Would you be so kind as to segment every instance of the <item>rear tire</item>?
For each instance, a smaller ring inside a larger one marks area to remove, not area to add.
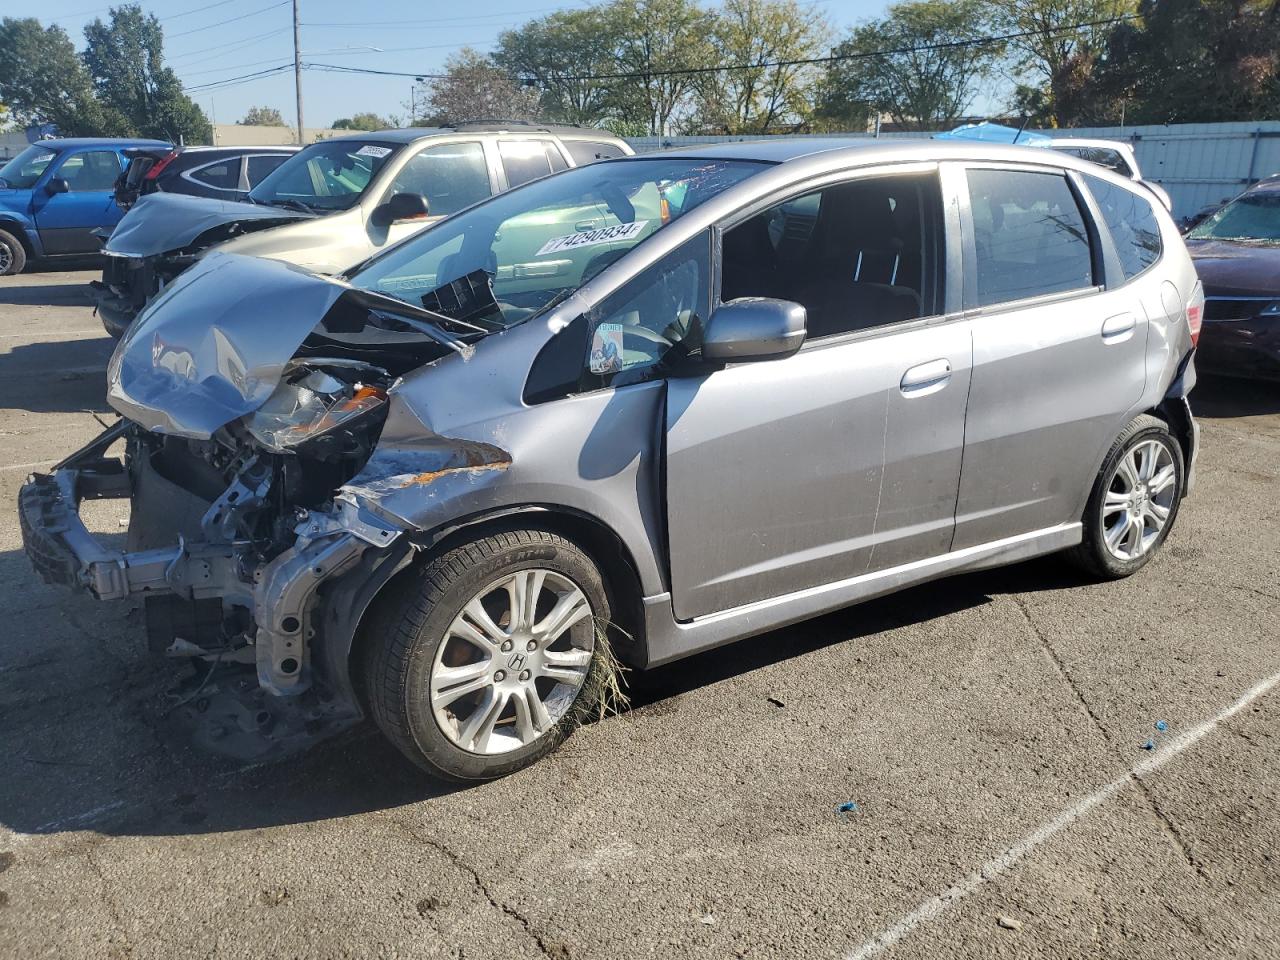
[[[594,562],[572,542],[544,530],[524,529],[498,533],[458,546],[408,572],[372,618],[364,635],[366,692],[374,721],[393,744],[426,772],[446,780],[470,782],[499,778],[532,764],[555,749],[601,695],[610,660],[601,650],[607,639],[597,624],[607,623],[610,613],[607,591]],[[556,610],[568,624],[557,630]]]
[[[1181,447],[1162,420],[1143,414],[1129,424],[1110,448],[1096,479],[1083,516],[1083,540],[1067,554],[1078,567],[1103,580],[1128,577],[1146,565],[1158,551],[1174,525],[1185,487],[1185,467]]]
[[[18,238],[6,231],[0,230],[0,276],[19,274],[25,268],[27,257],[25,249]]]

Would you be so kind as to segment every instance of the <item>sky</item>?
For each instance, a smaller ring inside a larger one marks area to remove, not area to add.
[[[401,72],[436,72],[451,53],[467,45],[488,53],[501,32],[558,9],[591,5],[585,0],[565,3],[554,0],[479,0],[453,5],[392,0],[299,0],[303,60]],[[164,27],[166,60],[187,88],[228,80],[293,62],[291,0],[140,0],[144,10],[157,16]],[[407,116],[412,78],[313,72],[303,72],[304,117],[307,127],[321,127],[360,111]],[[276,107],[291,125],[296,118],[292,69],[279,73],[213,89],[189,91],[212,121],[236,123],[251,106]],[[91,9],[92,0],[9,0],[5,15],[59,23],[82,50],[84,26],[97,17],[106,18],[110,3]],[[819,0],[811,4],[824,10],[839,34],[857,22],[877,16],[888,6],[887,0]]]

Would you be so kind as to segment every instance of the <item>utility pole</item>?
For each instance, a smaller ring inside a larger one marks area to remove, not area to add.
[[[293,20],[294,62],[297,119],[297,141],[300,146],[305,145],[305,141],[300,51],[300,27],[299,0],[292,0]]]

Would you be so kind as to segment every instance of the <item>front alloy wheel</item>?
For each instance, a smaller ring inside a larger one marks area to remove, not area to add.
[[[602,648],[608,642],[598,625],[609,621],[609,600],[601,575],[584,551],[560,535],[534,528],[500,532],[450,549],[419,567],[408,569],[362,629],[367,696],[373,717],[387,737],[414,762],[436,776],[467,782],[509,774],[538,760],[559,745],[584,710],[599,701],[611,659]]]
[[[436,653],[430,684],[432,707],[436,723],[455,746],[474,753],[496,755],[528,746],[551,730],[566,714],[586,680],[596,640],[592,631],[579,631],[575,640],[573,625],[592,617],[591,606],[582,590],[566,577],[546,568],[523,569],[491,584],[477,593],[454,619]]]

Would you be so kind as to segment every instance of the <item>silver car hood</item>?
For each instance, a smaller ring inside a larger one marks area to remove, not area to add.
[[[118,256],[141,257],[157,255],[186,247],[208,230],[233,223],[255,223],[257,228],[311,218],[309,214],[273,206],[168,193],[154,193],[142,197],[122,218],[111,234],[104,248],[105,253]]]
[[[121,415],[154,432],[207,440],[218,428],[257,409],[271,396],[288,362],[338,299],[353,291],[347,284],[280,261],[245,257],[214,252],[184,272],[137,318],[117,347],[108,367],[108,401]]]

